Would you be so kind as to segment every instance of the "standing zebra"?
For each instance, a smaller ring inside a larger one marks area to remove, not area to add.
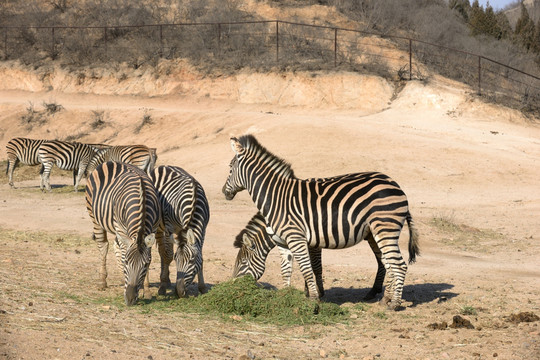
[[[407,265],[400,252],[398,241],[403,226],[406,221],[409,228],[409,263],[414,262],[419,251],[417,234],[409,210],[406,196],[397,183],[386,175],[375,172],[355,173],[323,179],[312,179],[304,180],[296,178],[290,165],[267,150],[250,134],[239,138],[231,138],[231,145],[235,155],[230,164],[230,172],[222,191],[227,199],[232,200],[238,191],[247,190],[256,206],[265,218],[268,232],[276,242],[284,242],[293,254],[307,283],[310,297],[315,299],[319,297],[309,253],[310,248],[320,249],[324,248],[339,249],[355,245],[364,239],[371,232],[377,245],[381,252],[381,260],[389,273],[389,281],[381,302],[394,310],[400,306]]]
[[[157,192],[148,175],[139,169],[127,164],[112,162],[108,162],[98,166],[90,175],[86,188],[86,207],[93,223],[93,238],[96,242],[101,255],[100,282],[99,288],[104,290],[107,286],[107,276],[106,259],[108,248],[107,232],[115,234],[115,250],[119,264],[123,270],[125,287],[124,297],[127,305],[133,305],[137,302],[139,290],[144,282],[151,260],[151,250],[159,224],[161,215]],[[146,281],[144,288],[144,295],[149,294],[149,285]]]
[[[181,168],[173,166],[159,166],[149,174],[157,190],[162,211],[163,222],[165,229],[165,239],[162,233],[158,233],[158,245],[163,242],[164,246],[160,247],[160,253],[162,260],[159,294],[165,294],[166,288],[170,284],[169,273],[169,265],[173,257],[173,243],[172,236],[176,235],[175,243],[178,249],[174,255],[177,270],[176,287],[176,292],[179,297],[185,296],[185,290],[193,281],[196,273],[198,277],[198,290],[202,293],[206,292],[203,274],[203,263],[202,250],[206,229],[210,216],[209,205],[203,188],[193,177]]]
[[[86,169],[90,161],[95,155],[98,150],[98,146],[76,142],[68,142],[56,140],[44,142],[39,148],[38,153],[38,158],[42,165],[41,174],[41,180],[40,187],[43,191],[44,188],[51,192],[51,187],[49,181],[50,174],[52,167],[56,164],[60,169],[67,170],[73,170],[74,182],[74,189],[77,191],[80,180],[86,172]]]
[[[153,169],[157,160],[156,148],[149,148],[144,145],[126,145],[122,146],[118,146],[113,146],[98,150],[97,154],[92,158],[87,168],[87,174],[91,173],[99,164],[109,161],[123,162],[137,167],[148,173]]]
[[[13,173],[19,162],[23,164],[32,166],[41,164],[38,157],[38,150],[41,144],[48,140],[37,140],[19,137],[10,140],[6,146],[7,158],[8,159],[6,173],[8,176],[8,182],[11,188],[15,188],[13,181]]]
[[[292,271],[292,263],[293,257],[291,251],[287,248],[285,244],[274,241],[267,231],[267,226],[264,217],[258,212],[248,223],[244,229],[238,234],[234,242],[234,246],[239,249],[233,270],[233,277],[238,277],[246,275],[250,275],[257,280],[262,276],[265,270],[265,262],[270,251],[277,245],[281,256],[281,271],[284,287],[290,286],[290,282]],[[382,291],[386,270],[381,260],[381,253],[370,233],[366,239],[371,247],[376,257],[378,268],[374,283],[372,288],[364,298],[364,300],[371,300]],[[322,275],[321,249],[310,248],[311,265],[315,274],[319,294],[322,298],[324,294]]]

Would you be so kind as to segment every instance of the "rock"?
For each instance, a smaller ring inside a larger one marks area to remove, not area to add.
[[[509,322],[515,323],[528,322],[534,322],[540,320],[540,318],[535,314],[531,312],[521,312],[517,314],[512,314],[505,319]]]
[[[455,315],[453,318],[453,322],[452,323],[449,327],[454,328],[463,328],[474,329],[474,327],[470,321],[466,318],[459,315]]]
[[[444,321],[440,323],[438,323],[436,322],[428,325],[427,327],[433,330],[443,330],[447,328],[448,326],[446,322]]]

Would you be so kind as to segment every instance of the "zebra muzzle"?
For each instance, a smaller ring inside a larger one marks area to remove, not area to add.
[[[182,279],[177,280],[176,285],[176,292],[178,297],[181,298],[186,296],[186,289],[185,282],[184,278],[180,278]]]
[[[138,289],[137,287],[132,285],[128,285],[125,290],[125,301],[127,306],[131,306],[136,304],[138,297]]]

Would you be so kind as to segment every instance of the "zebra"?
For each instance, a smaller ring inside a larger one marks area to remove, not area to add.
[[[239,249],[233,270],[233,278],[246,275],[250,275],[257,280],[261,278],[265,270],[265,265],[266,259],[270,251],[277,245],[280,252],[281,258],[280,266],[284,286],[287,287],[291,285],[292,263],[293,257],[292,253],[287,247],[280,243],[276,243],[269,235],[266,230],[267,225],[263,216],[258,212],[253,216],[244,229],[235,237],[234,246]],[[371,290],[365,295],[364,300],[371,300],[375,298],[377,294],[382,292],[386,270],[381,260],[381,253],[370,233],[367,240],[375,255],[377,261],[378,267],[374,283]],[[313,270],[316,276],[316,281],[318,290],[320,297],[324,296],[324,290],[322,276],[321,249],[316,249],[310,248],[310,255]]]
[[[33,166],[41,164],[38,157],[38,150],[41,144],[48,140],[40,140],[18,137],[10,140],[6,146],[7,157],[8,161],[7,160],[6,174],[8,177],[8,183],[11,188],[15,188],[13,181],[13,173],[19,162],[23,164]]]
[[[86,172],[86,169],[90,161],[103,145],[99,146],[75,142],[70,142],[56,140],[44,142],[39,148],[38,153],[38,158],[42,165],[41,172],[41,178],[40,189],[51,191],[51,187],[49,182],[50,172],[55,163],[60,169],[69,170],[73,170],[74,184],[75,191],[77,191],[81,179]]]
[[[104,290],[107,286],[107,275],[106,260],[109,244],[107,238],[107,232],[115,234],[114,246],[117,260],[123,271],[125,288],[124,295],[126,306],[134,305],[138,299],[138,293],[144,282],[144,296],[149,295],[149,282],[145,280],[151,260],[151,248],[155,242],[161,219],[161,210],[156,189],[147,174],[139,169],[128,164],[113,162],[107,162],[100,165],[89,175],[85,191],[86,207],[93,223],[93,233],[92,238],[96,241],[101,257],[99,289]]]
[[[148,173],[153,169],[157,160],[156,148],[149,148],[144,145],[119,145],[117,146],[113,146],[98,150],[95,156],[93,156],[86,170],[87,174],[91,173],[99,164],[108,161],[114,161],[121,162],[133,165]]]
[[[173,257],[173,243],[172,236],[176,235],[175,241],[177,248],[174,258],[176,263],[177,272],[175,292],[180,297],[185,296],[186,289],[193,281],[196,273],[198,277],[198,291],[205,294],[206,290],[203,275],[203,261],[202,250],[206,229],[210,216],[209,205],[203,188],[197,180],[180,167],[172,166],[159,166],[149,174],[157,190],[162,210],[163,222],[165,229],[164,233],[158,233],[158,244],[163,243],[163,250],[159,250],[162,260],[159,294],[165,294],[167,288],[170,283],[169,276],[169,265]]]
[[[407,265],[400,252],[398,241],[403,226],[406,221],[409,229],[409,264],[414,262],[419,254],[418,235],[411,216],[406,195],[395,181],[388,176],[378,172],[368,172],[348,174],[324,179],[297,179],[289,164],[266,149],[251,135],[245,135],[239,138],[231,138],[231,146],[235,154],[230,163],[230,171],[222,190],[227,200],[232,200],[239,191],[246,189],[256,206],[264,217],[267,225],[267,231],[277,243],[287,244],[300,268],[308,288],[310,298],[317,299],[319,295],[309,254],[309,248],[320,249],[324,248],[339,249],[355,245],[364,240],[370,231],[381,254],[381,260],[389,275],[388,284],[380,302],[395,310],[401,306],[403,288]]]

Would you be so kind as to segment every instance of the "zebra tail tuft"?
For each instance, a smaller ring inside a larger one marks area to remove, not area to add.
[[[419,235],[417,230],[414,224],[412,217],[409,212],[406,219],[409,229],[409,235],[410,235],[408,247],[409,253],[409,264],[416,262],[416,255],[420,256],[419,243]]]

